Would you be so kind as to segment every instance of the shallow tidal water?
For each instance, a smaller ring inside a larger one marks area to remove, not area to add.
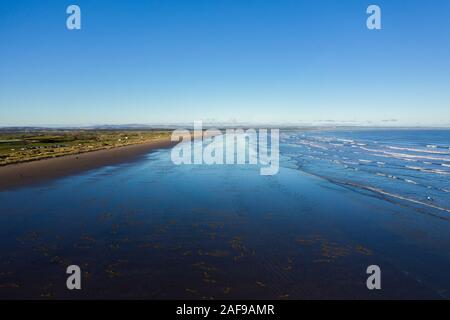
[[[344,169],[322,164],[328,155],[314,153],[313,147],[301,149],[314,138],[303,133],[290,133],[282,137],[280,172],[274,176],[260,176],[258,166],[244,165],[173,165],[170,159],[170,150],[162,149],[129,163],[96,169],[82,174],[11,191],[0,192],[0,298],[50,298],[226,299],[426,298],[450,299],[450,214],[442,210],[449,202],[444,191],[440,196],[437,189],[445,189],[446,180],[440,174],[439,181],[432,180],[432,198],[414,202],[402,199],[418,194],[408,190],[425,180],[423,174],[439,174],[411,169],[413,173],[420,174],[415,184],[404,181],[406,189],[392,187],[392,182],[400,182],[386,174],[386,185],[375,179],[362,179],[375,190],[359,187],[361,174],[347,174]],[[66,287],[66,267],[72,264],[79,265],[82,271],[82,290],[69,291]],[[366,268],[373,264],[381,266],[382,290],[371,291],[366,288]],[[362,161],[352,166],[382,165],[356,154]],[[375,189],[400,192],[401,198],[378,193]],[[359,143],[352,134],[339,132],[339,140],[351,135],[353,143]],[[379,170],[386,170],[388,160],[380,161],[385,165]],[[345,140],[332,147],[345,146]]]

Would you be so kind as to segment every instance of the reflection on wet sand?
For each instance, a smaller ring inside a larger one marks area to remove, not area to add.
[[[448,297],[448,274],[436,272],[449,266],[449,260],[442,248],[448,248],[449,236],[441,220],[411,214],[411,209],[399,206],[349,190],[284,167],[277,177],[263,177],[254,174],[256,169],[245,167],[182,167],[172,168],[165,151],[151,159],[118,168],[107,168],[56,182],[51,187],[47,185],[0,194],[0,198],[7,214],[0,216],[2,241],[0,248],[0,298],[57,298],[236,299],[365,298]],[[382,266],[384,288],[383,292],[369,292],[365,286],[367,266],[375,263]],[[74,293],[66,289],[66,267],[71,264],[79,265],[82,271],[82,291]],[[425,243],[405,235],[404,229],[395,226],[409,226],[417,229],[429,241]],[[428,262],[419,266],[414,263],[418,258]],[[142,184],[153,180],[149,188],[142,188]]]

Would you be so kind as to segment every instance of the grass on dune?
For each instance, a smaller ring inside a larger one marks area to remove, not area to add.
[[[4,165],[66,155],[86,152],[148,142],[171,136],[169,131],[155,130],[143,130],[139,131],[127,130],[118,131],[100,130],[63,130],[61,131],[45,131],[23,132],[0,132],[0,165]]]

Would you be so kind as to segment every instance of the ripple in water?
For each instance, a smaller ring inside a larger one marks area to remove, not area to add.
[[[450,213],[450,199],[449,195],[450,183],[450,130],[356,130],[350,131],[338,130],[334,131],[289,132],[282,134],[282,152],[289,155],[290,159],[296,162],[299,169],[325,178],[331,181],[368,190],[398,200],[407,201],[412,205],[435,209],[443,212]]]

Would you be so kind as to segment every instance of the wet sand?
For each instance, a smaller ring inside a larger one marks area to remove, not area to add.
[[[173,146],[177,142],[171,142],[169,137],[164,138],[144,143],[124,146],[108,149],[63,156],[55,158],[45,159],[28,162],[7,165],[0,168],[0,191],[9,190],[65,176],[74,174],[108,165],[118,164],[119,163],[136,159],[150,151],[155,149]]]
[[[449,299],[449,241],[448,222],[419,212],[412,208],[342,186],[287,166],[283,161],[279,174],[270,177],[261,176],[257,166],[177,166],[172,163],[169,148],[137,159],[128,165],[90,171],[47,184],[0,193],[1,212],[0,219],[0,299],[226,299]],[[82,270],[82,291],[68,290],[66,267],[77,264]],[[379,265],[382,271],[382,290],[367,290],[367,269],[369,265]]]

